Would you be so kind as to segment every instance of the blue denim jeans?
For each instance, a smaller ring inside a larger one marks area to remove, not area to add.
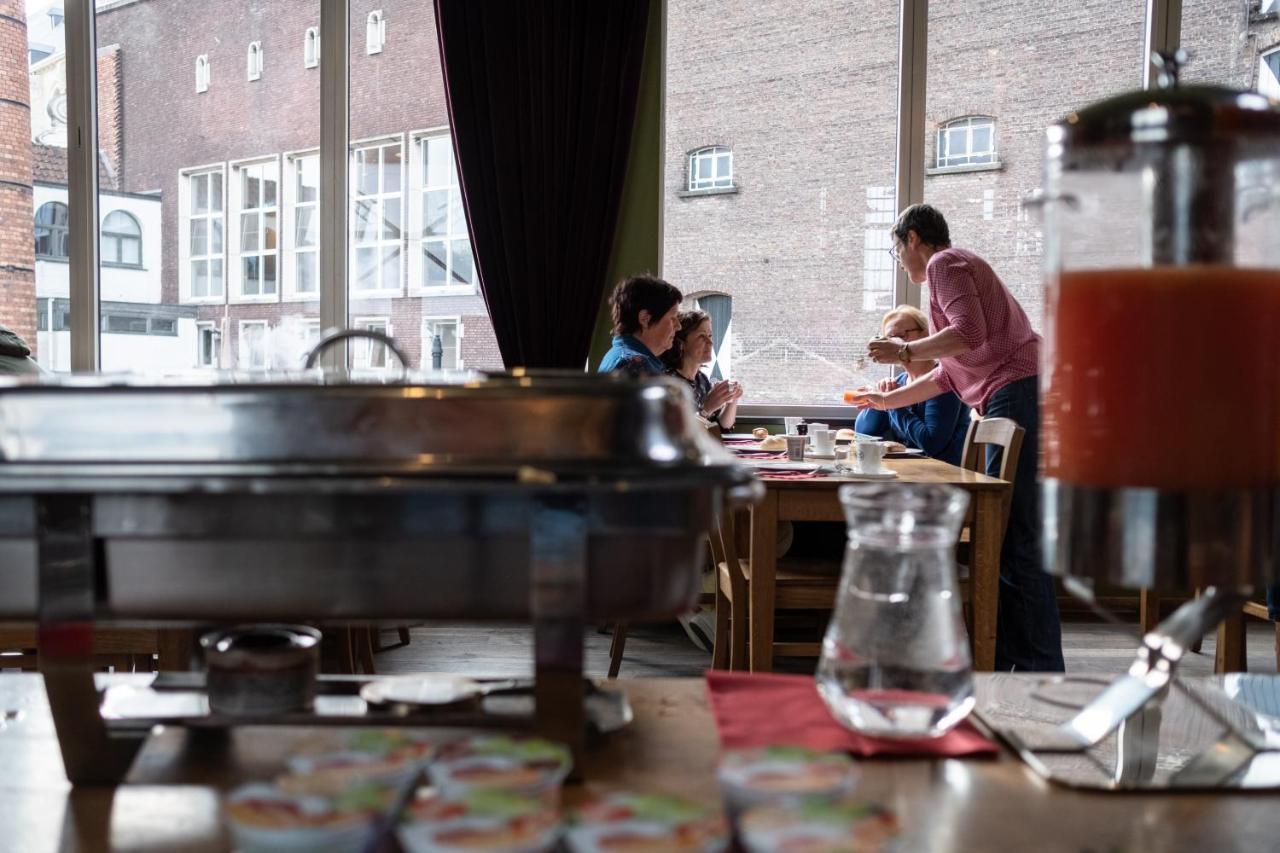
[[[1024,671],[1061,672],[1065,669],[1062,651],[1061,626],[1053,579],[1043,568],[1041,497],[1038,469],[1040,438],[1040,415],[1037,377],[1033,376],[1012,382],[996,391],[987,404],[985,416],[1010,418],[1025,430],[1018,466],[1014,475],[1008,528],[1002,545],[995,668],[999,671]],[[990,476],[998,476],[1002,450],[989,446],[985,469]]]

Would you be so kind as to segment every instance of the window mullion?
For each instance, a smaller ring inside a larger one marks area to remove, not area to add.
[[[67,162],[69,218],[69,293],[71,304],[70,362],[73,372],[97,371],[100,366],[99,301],[99,235],[97,110],[96,97],[96,36],[93,3],[89,0],[67,0],[64,17],[68,119]]]
[[[319,199],[320,235],[318,257],[321,330],[346,327],[350,295],[347,269],[348,235],[349,81],[349,47],[350,41],[349,0],[321,0],[320,47],[321,94],[320,107]],[[327,368],[340,368],[348,364],[346,341],[341,341],[325,353],[322,363]]]

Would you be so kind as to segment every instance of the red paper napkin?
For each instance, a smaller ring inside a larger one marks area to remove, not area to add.
[[[733,453],[738,459],[749,460],[782,460],[787,458],[787,454],[783,452],[752,450],[737,450]]]
[[[722,443],[726,445],[748,445],[759,444],[758,440],[751,438],[723,438]]]
[[[808,676],[708,671],[705,681],[723,749],[736,749],[781,744],[799,745],[817,750],[843,750],[860,757],[888,756],[989,757],[998,754],[998,746],[966,721],[941,738],[908,740],[867,737],[844,728],[831,715],[817,691],[814,679]]]
[[[813,470],[809,471],[787,470],[755,469],[756,475],[763,478],[785,480],[810,479],[819,477],[819,470]]]

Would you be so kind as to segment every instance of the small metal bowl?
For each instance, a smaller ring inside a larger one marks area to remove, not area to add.
[[[200,640],[207,668],[207,691],[210,710],[215,713],[238,716],[263,715],[309,710],[313,706],[321,636],[319,631],[309,626],[281,624],[250,624],[220,629],[204,634]]]

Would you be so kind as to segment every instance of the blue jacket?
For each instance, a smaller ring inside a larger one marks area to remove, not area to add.
[[[612,345],[603,358],[598,368],[598,372],[605,373],[618,371],[627,373],[633,377],[658,376],[665,374],[665,365],[648,348],[643,342],[631,335],[617,335],[612,338]]]
[[[867,409],[858,414],[855,426],[857,432],[900,442],[909,447],[916,447],[933,457],[959,466],[970,419],[970,410],[954,393],[948,392],[915,405],[886,411]],[[897,380],[900,388],[908,380],[907,373],[901,373]]]

